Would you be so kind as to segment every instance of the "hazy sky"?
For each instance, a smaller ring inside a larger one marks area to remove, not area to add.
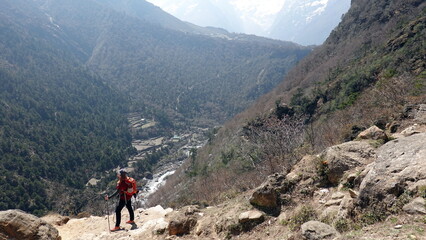
[[[217,3],[223,6],[228,5],[232,5],[239,17],[248,28],[251,27],[248,25],[256,25],[264,30],[265,30],[271,26],[274,20],[274,16],[280,11],[283,5],[286,0],[211,0],[211,2]],[[184,14],[180,10],[178,13],[178,9],[183,6],[188,6],[188,10],[195,4],[201,0],[146,0],[160,7],[164,10],[177,17],[183,20],[190,20],[185,18]]]
[[[270,14],[274,14],[278,12],[282,7],[285,0],[231,0],[227,0],[239,10],[245,12],[256,12],[263,15]],[[186,0],[146,0],[160,7],[164,10],[169,11],[173,11],[173,6],[174,8],[175,3],[183,2]],[[220,0],[212,0],[214,3]]]

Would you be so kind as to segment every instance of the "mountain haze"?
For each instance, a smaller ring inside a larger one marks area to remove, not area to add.
[[[231,1],[215,0],[187,0],[181,1],[151,0],[152,3],[156,4],[175,16],[186,21],[203,26],[210,26],[223,28],[229,31],[241,33],[253,34],[270,38],[294,42],[304,45],[319,45],[323,43],[333,29],[340,22],[342,15],[346,13],[350,5],[350,0],[269,0],[265,2],[257,1],[243,1],[235,0]]]
[[[336,0],[316,1],[308,0],[302,1],[285,1],[282,10],[278,13],[274,22],[269,31],[269,37],[276,39],[280,39],[288,41],[296,42],[303,45],[319,45],[323,43],[333,29],[338,25],[341,20],[342,15],[346,13],[350,6],[350,0]]]

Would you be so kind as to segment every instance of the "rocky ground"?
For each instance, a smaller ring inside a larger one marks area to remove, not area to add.
[[[207,207],[189,206],[179,209],[164,209],[160,206],[135,211],[135,224],[122,224],[123,230],[111,233],[107,230],[114,226],[115,215],[99,217],[91,216],[73,219],[57,215],[49,215],[41,219],[16,210],[12,210],[0,212],[0,239],[60,239],[64,240],[139,239],[269,239],[273,240],[326,239],[344,240],[349,239],[378,240],[397,239],[426,240],[426,110],[426,105],[421,105],[409,124],[401,123],[401,131],[391,130],[393,123],[383,130],[374,126],[359,134],[356,140],[330,147],[320,154],[306,156],[287,174],[277,173],[269,177],[267,181],[256,189],[248,191],[219,205]],[[122,212],[124,223],[129,218],[125,208]]]

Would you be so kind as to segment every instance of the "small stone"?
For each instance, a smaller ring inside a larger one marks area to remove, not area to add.
[[[341,203],[340,206],[343,209],[352,209],[354,205],[354,199],[348,196],[344,198],[343,198]]]
[[[326,206],[341,205],[340,204],[342,201],[342,199],[337,199],[335,200],[330,200],[325,203],[325,207]]]
[[[354,190],[350,189],[348,191],[351,197],[353,198],[357,198],[358,196],[358,192]]]
[[[319,192],[323,194],[328,194],[329,192],[329,190],[327,189],[320,189]]]
[[[294,172],[290,172],[290,173],[286,175],[286,179],[292,182],[298,182],[302,179],[301,175],[298,174]]]
[[[264,217],[262,212],[255,210],[250,211],[244,212],[239,215],[239,221],[240,223],[251,222],[255,222],[262,221]]]
[[[418,238],[414,235],[410,235],[409,238],[413,240],[416,240]]]
[[[402,227],[402,225],[397,225],[393,227],[396,229],[401,229]]]
[[[420,133],[422,132],[417,129],[419,128],[417,124],[414,124],[414,125],[407,128],[402,131],[401,134],[406,137],[416,134]]]
[[[344,194],[340,192],[337,192],[332,195],[332,199],[335,199],[333,200],[337,199],[341,199],[345,197],[345,194]]]
[[[323,198],[327,196],[328,196],[329,192],[329,190],[327,189],[319,189],[321,190],[316,190],[314,193],[314,197]]]

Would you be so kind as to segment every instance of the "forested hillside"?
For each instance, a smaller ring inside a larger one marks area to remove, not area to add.
[[[426,2],[419,0],[370,1],[364,0],[356,0],[337,28],[333,31],[324,44],[299,63],[276,89],[262,97],[246,111],[238,115],[225,125],[208,145],[196,153],[153,199],[168,204],[187,204],[193,201],[212,203],[231,197],[237,193],[256,186],[264,180],[269,173],[280,172],[287,173],[295,163],[307,154],[316,154],[329,146],[351,140],[362,130],[374,124],[382,128],[389,126],[398,126],[399,122],[404,116],[401,112],[407,106],[426,102],[425,42],[426,24]]]
[[[154,24],[152,18],[146,19],[129,11],[126,7],[122,6],[123,11],[116,11],[118,3],[113,1],[105,2],[60,0],[62,1],[43,1],[42,8],[69,38],[74,40],[83,51],[85,56],[85,62],[89,68],[100,75],[110,84],[131,97],[136,110],[149,113],[161,111],[165,112],[172,122],[176,120],[184,122],[192,118],[192,122],[207,126],[220,123],[244,109],[257,97],[269,91],[279,83],[285,73],[311,50],[292,43],[276,41],[250,36],[225,33],[214,37],[186,32],[179,28],[173,29],[160,27],[162,23]]]
[[[1,145],[0,164],[1,179],[0,209],[17,208],[40,215],[49,210],[54,210],[66,214],[76,214],[100,197],[97,193],[115,177],[111,170],[124,165],[134,150],[126,116],[132,112],[136,112],[159,123],[156,127],[158,134],[170,135],[173,131],[195,125],[210,127],[222,122],[245,108],[259,96],[273,88],[293,65],[312,50],[295,44],[271,40],[252,36],[233,34],[217,29],[205,29],[179,21],[144,1],[46,0],[8,0],[3,3],[0,12],[0,126]],[[102,180],[95,192],[85,187],[88,180],[95,177]]]
[[[110,169],[125,161],[131,152],[130,137],[125,116],[127,109],[127,99],[105,85],[97,78],[93,76],[75,60],[75,55],[70,52],[67,43],[58,38],[55,26],[47,21],[36,22],[46,18],[35,10],[25,0],[25,5],[21,5],[19,10],[8,3],[3,4],[0,10],[0,163],[0,200],[0,209],[17,208],[37,214],[41,214],[53,209],[66,213],[75,213],[78,209],[67,209],[67,206],[57,206],[59,199],[71,193],[67,189],[77,189],[81,192],[89,179],[97,174]],[[79,194],[68,198],[81,197]],[[13,3],[18,4],[20,0]]]

